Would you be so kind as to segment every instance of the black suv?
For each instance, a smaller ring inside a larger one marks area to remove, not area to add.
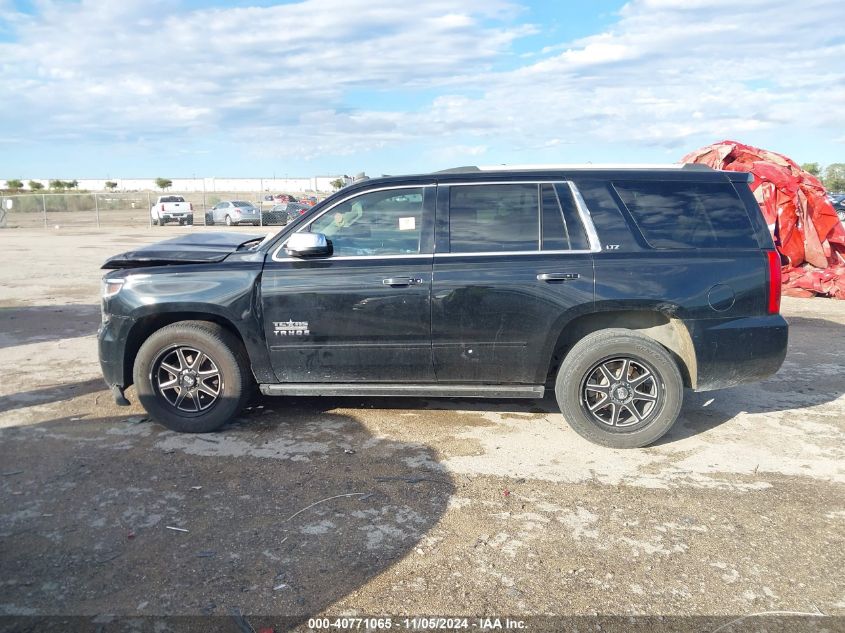
[[[429,174],[368,180],[343,188],[270,238],[211,232],[177,238],[108,259],[103,284],[103,324],[98,335],[102,370],[118,404],[127,404],[123,390],[134,382],[140,402],[157,421],[178,432],[207,432],[219,428],[239,412],[257,386],[266,395],[336,395],[533,398],[553,388],[566,421],[586,439],[611,447],[642,447],[668,431],[680,412],[684,386],[700,392],[763,379],[779,369],[787,348],[787,324],[780,315],[780,260],[744,174],[687,165],[682,168],[612,169],[555,167],[523,169],[470,167]]]

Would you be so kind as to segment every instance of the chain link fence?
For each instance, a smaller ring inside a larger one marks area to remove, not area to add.
[[[258,192],[169,192],[164,193],[141,191],[142,192],[50,193],[0,194],[0,227],[40,228],[87,227],[93,228],[108,227],[153,227],[151,209],[160,195],[180,196],[193,207],[193,226],[211,225],[211,209],[220,202],[237,200],[250,202],[261,210],[260,219],[261,224],[274,225],[282,223],[285,215],[271,214],[270,209],[278,202],[265,199],[269,194]]]

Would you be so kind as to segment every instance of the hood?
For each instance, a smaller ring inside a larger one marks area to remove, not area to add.
[[[239,233],[197,233],[184,235],[110,257],[101,268],[106,269],[133,268],[152,266],[219,262],[246,244],[263,240],[265,236]]]

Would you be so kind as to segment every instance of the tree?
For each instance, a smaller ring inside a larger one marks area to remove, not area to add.
[[[823,183],[824,183],[826,189],[831,192],[845,192],[845,163],[834,163],[827,166],[824,173]]]
[[[106,181],[104,184],[105,188],[111,191],[113,191],[118,187],[118,183],[114,181]]]
[[[49,181],[49,185],[50,189],[61,190],[65,189],[65,182],[60,180],[55,179]]]
[[[65,181],[63,186],[67,189],[75,189],[79,186],[77,185],[79,184],[77,180],[74,180],[70,181]]]
[[[170,188],[173,185],[172,180],[164,178],[158,177],[155,181],[157,187],[163,190]]]
[[[816,177],[821,177],[821,169],[820,164],[816,162],[811,163],[805,163],[801,164],[801,168],[805,171]]]
[[[19,179],[11,179],[6,181],[6,185],[9,190],[14,191],[19,190],[23,188],[23,182]]]
[[[345,184],[344,180],[342,178],[338,178],[330,182],[330,185],[336,190],[338,190],[342,188]]]
[[[31,180],[27,183],[31,191],[39,191],[43,189],[44,187],[43,183],[36,181]]]

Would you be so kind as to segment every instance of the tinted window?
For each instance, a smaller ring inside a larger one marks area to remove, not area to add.
[[[589,248],[587,237],[577,211],[572,193],[568,185],[562,184],[558,185],[544,184],[541,189],[543,206],[542,221],[542,250],[567,250],[576,249],[580,250]]]
[[[614,187],[630,212],[646,240],[653,248],[756,248],[757,244],[744,206],[730,183],[709,183],[642,181],[614,182]]]
[[[160,201],[164,203],[171,203],[184,202],[184,198],[180,196],[168,196],[160,198]]]
[[[615,246],[615,250],[625,251],[638,246],[625,218],[620,210],[609,182],[605,181],[577,179],[575,183],[589,211],[591,219],[595,227],[600,241],[606,249],[609,244]]]
[[[420,252],[420,244],[422,217],[422,188],[379,191],[363,194],[341,203],[313,222],[310,231],[325,234],[332,242],[335,256],[416,254]]]
[[[539,213],[538,186],[533,184],[494,185],[454,186],[450,188],[450,251],[454,253],[468,252],[511,251],[538,251],[539,235],[538,217]]]
[[[242,207],[240,208],[247,207],[253,207],[252,203],[243,201],[234,201],[232,204],[237,207]]]

